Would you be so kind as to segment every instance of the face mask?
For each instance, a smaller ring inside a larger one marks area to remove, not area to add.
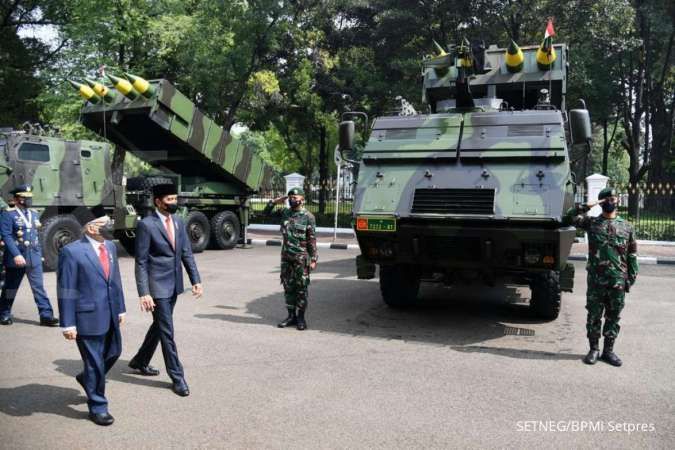
[[[296,208],[300,207],[303,203],[303,201],[301,200],[293,199],[289,199],[289,204],[291,208]]]
[[[21,198],[23,199],[19,200],[20,205],[21,205],[26,208],[30,208],[32,205],[32,198]]]
[[[610,213],[614,212],[616,208],[616,204],[615,203],[604,202],[601,206],[602,210],[606,213]]]
[[[171,214],[173,214],[178,210],[178,206],[177,203],[164,203],[164,206],[165,210]]]
[[[98,230],[98,234],[103,238],[107,240],[113,240],[114,238],[114,226],[112,222],[109,222],[104,225],[99,227]]]

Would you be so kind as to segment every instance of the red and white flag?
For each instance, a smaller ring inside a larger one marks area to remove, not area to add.
[[[555,35],[555,33],[553,25],[553,21],[552,19],[548,19],[547,25],[546,27],[544,39],[548,38]]]

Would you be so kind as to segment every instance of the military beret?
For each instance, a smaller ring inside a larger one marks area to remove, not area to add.
[[[305,194],[303,189],[299,187],[295,187],[291,189],[288,192],[287,196],[295,195],[299,195],[304,196]]]
[[[98,219],[107,215],[105,210],[101,204],[89,208],[84,206],[77,207],[72,213],[81,225],[84,225],[94,220]]]
[[[164,184],[160,184],[153,186],[152,191],[154,198],[159,198],[170,195],[177,195],[177,189],[174,183],[166,183]]]
[[[22,184],[17,186],[17,187],[10,191],[10,194],[17,196],[32,197],[33,195],[32,190],[32,185],[28,184]]]
[[[607,187],[609,188],[606,188],[602,189],[598,195],[598,200],[601,200],[606,198],[613,197],[618,195],[616,189]]]

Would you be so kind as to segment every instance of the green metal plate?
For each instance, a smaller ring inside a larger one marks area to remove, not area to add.
[[[356,220],[356,227],[357,231],[366,231],[389,232],[396,232],[396,219],[392,217],[377,217],[359,216]]]

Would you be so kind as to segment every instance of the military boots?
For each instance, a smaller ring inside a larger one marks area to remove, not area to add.
[[[614,338],[610,338],[606,337],[604,341],[604,345],[603,352],[601,358],[604,361],[616,367],[622,366],[622,361],[613,351],[613,347],[615,340]]]
[[[297,329],[302,331],[302,330],[306,330],[307,326],[304,315],[305,311],[301,309],[299,309],[297,315]]]
[[[590,349],[588,353],[582,361],[587,364],[592,365],[596,363],[600,354],[599,349],[599,338],[589,338]]]
[[[277,325],[279,328],[283,328],[298,324],[296,314],[294,310],[289,310],[288,313],[288,317],[281,322]]]

